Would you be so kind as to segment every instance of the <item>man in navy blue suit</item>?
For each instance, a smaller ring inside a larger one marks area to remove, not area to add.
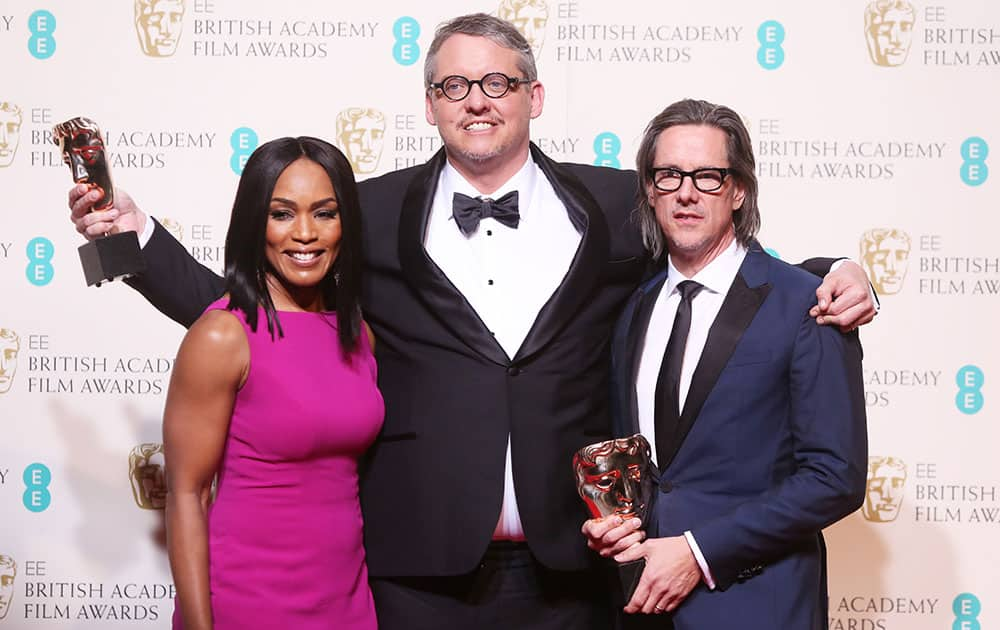
[[[645,244],[655,257],[668,251],[666,269],[637,290],[626,306],[613,337],[614,418],[616,435],[644,434],[655,447],[658,490],[649,523],[614,518],[586,521],[583,530],[592,549],[621,562],[643,558],[647,564],[625,612],[669,617],[631,617],[629,622],[678,629],[819,629],[828,627],[825,548],[820,530],[859,508],[864,496],[867,448],[860,347],[855,333],[845,336],[805,315],[816,298],[818,279],[766,254],[754,237],[760,225],[754,159],[749,135],[739,116],[731,108],[688,99],[669,106],[649,124],[636,161],[645,198],[639,209]]]

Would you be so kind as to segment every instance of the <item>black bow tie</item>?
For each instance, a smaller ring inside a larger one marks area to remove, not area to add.
[[[453,199],[453,216],[461,232],[467,236],[476,231],[482,218],[490,218],[490,217],[507,226],[516,229],[519,223],[518,198],[518,191],[513,191],[495,200],[488,198],[475,198],[459,193],[455,193]]]

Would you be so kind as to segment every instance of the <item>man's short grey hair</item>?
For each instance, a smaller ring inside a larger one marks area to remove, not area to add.
[[[429,88],[436,72],[436,56],[443,43],[452,36],[460,34],[487,38],[501,47],[516,51],[518,55],[517,66],[522,78],[532,81],[537,80],[537,71],[534,57],[529,43],[513,24],[498,17],[482,13],[475,13],[457,17],[439,25],[425,59],[424,70],[425,88]],[[467,77],[472,80],[480,77]]]

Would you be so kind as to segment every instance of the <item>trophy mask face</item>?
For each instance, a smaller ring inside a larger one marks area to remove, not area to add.
[[[580,449],[574,458],[574,469],[576,473],[578,490],[593,518],[599,518],[615,515],[625,518],[638,517],[644,521],[652,495],[653,481],[651,475],[650,448],[645,438],[638,434],[632,437],[606,441]]]
[[[544,43],[546,27],[548,19],[548,5],[542,0],[506,0],[500,3],[497,16],[512,23],[518,29],[528,42],[535,57],[539,56]]]
[[[872,61],[878,65],[889,67],[902,65],[906,60],[911,43],[916,14],[912,5],[904,1],[876,1],[870,4],[866,11],[866,39]]]
[[[0,394],[6,393],[11,387],[17,366],[17,359],[19,351],[19,339],[17,335],[13,330],[5,329],[0,329]]]
[[[896,519],[900,511],[904,495],[906,476],[905,466],[901,461],[894,458],[883,459],[879,458],[872,464],[867,482],[866,500],[863,511],[868,520],[876,522],[890,522]]]
[[[145,509],[164,509],[166,502],[166,486],[162,444],[146,443],[134,447],[129,455],[129,475],[134,499],[138,507]]]
[[[374,109],[360,109],[341,112],[338,122],[340,143],[356,174],[368,174],[374,172],[377,167],[383,148],[385,125],[384,115]]]
[[[0,167],[4,167],[9,166],[12,162],[19,143],[19,134],[22,121],[20,110],[13,107],[9,107],[7,103],[0,103]]]
[[[183,17],[185,9],[183,0],[139,0],[136,4],[135,15],[136,26],[143,52],[148,56],[161,57],[172,56],[176,51],[183,25]]]
[[[12,558],[5,556],[0,556],[0,619],[4,619],[9,611],[14,592],[14,586],[16,574],[16,566]]]
[[[910,250],[909,238],[894,230],[879,237],[871,237],[867,239],[865,245],[866,249],[862,261],[863,266],[867,272],[870,280],[880,294],[895,294],[900,291],[908,269],[908,261]]]

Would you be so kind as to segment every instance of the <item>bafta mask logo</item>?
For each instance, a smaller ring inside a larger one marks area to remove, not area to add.
[[[14,586],[17,569],[16,561],[11,557],[6,555],[0,554],[0,620],[4,619],[7,615],[11,606],[14,593]]]
[[[152,57],[168,57],[173,55],[176,51],[182,31],[185,8],[184,0],[135,0],[135,27],[143,53]]]
[[[536,59],[539,57],[544,42],[546,25],[548,20],[548,6],[544,0],[501,0],[497,13],[499,17],[512,23],[522,34],[528,42]]]
[[[867,521],[883,523],[894,521],[898,517],[903,499],[907,472],[905,463],[898,458],[883,456],[869,456],[865,500],[862,506],[862,514]]]
[[[651,465],[651,449],[646,439],[640,433],[627,438],[614,439],[589,445],[581,449],[574,455],[573,464],[578,492],[592,517],[599,518],[616,515],[626,518],[637,516],[644,521],[653,495],[653,481]]]
[[[19,105],[7,102],[0,102],[0,168],[9,166],[13,161],[19,142],[20,130],[22,122],[22,114]]]
[[[338,115],[336,121],[336,133],[339,145],[349,160],[356,174],[370,174],[376,170],[382,152],[385,129],[385,118],[383,113],[375,108],[355,108],[343,109]]]
[[[144,443],[133,448],[129,454],[129,476],[134,500],[139,508],[150,510],[164,509],[166,502],[166,486],[163,450],[162,444],[156,443]]]
[[[911,250],[910,237],[903,231],[890,228],[876,228],[863,233],[860,245],[862,266],[866,271],[871,283],[879,294],[888,295],[899,293],[902,287],[908,267],[910,248]]]
[[[0,328],[0,394],[8,393],[12,385],[17,366],[17,359],[20,348],[19,341],[19,337],[16,332],[10,329]]]
[[[183,242],[183,226],[175,219],[165,217],[160,219],[161,225],[179,242]]]
[[[911,45],[916,17],[916,12],[913,6],[904,0],[873,0],[865,9],[865,37],[871,62],[884,67],[900,66],[905,62]]]

